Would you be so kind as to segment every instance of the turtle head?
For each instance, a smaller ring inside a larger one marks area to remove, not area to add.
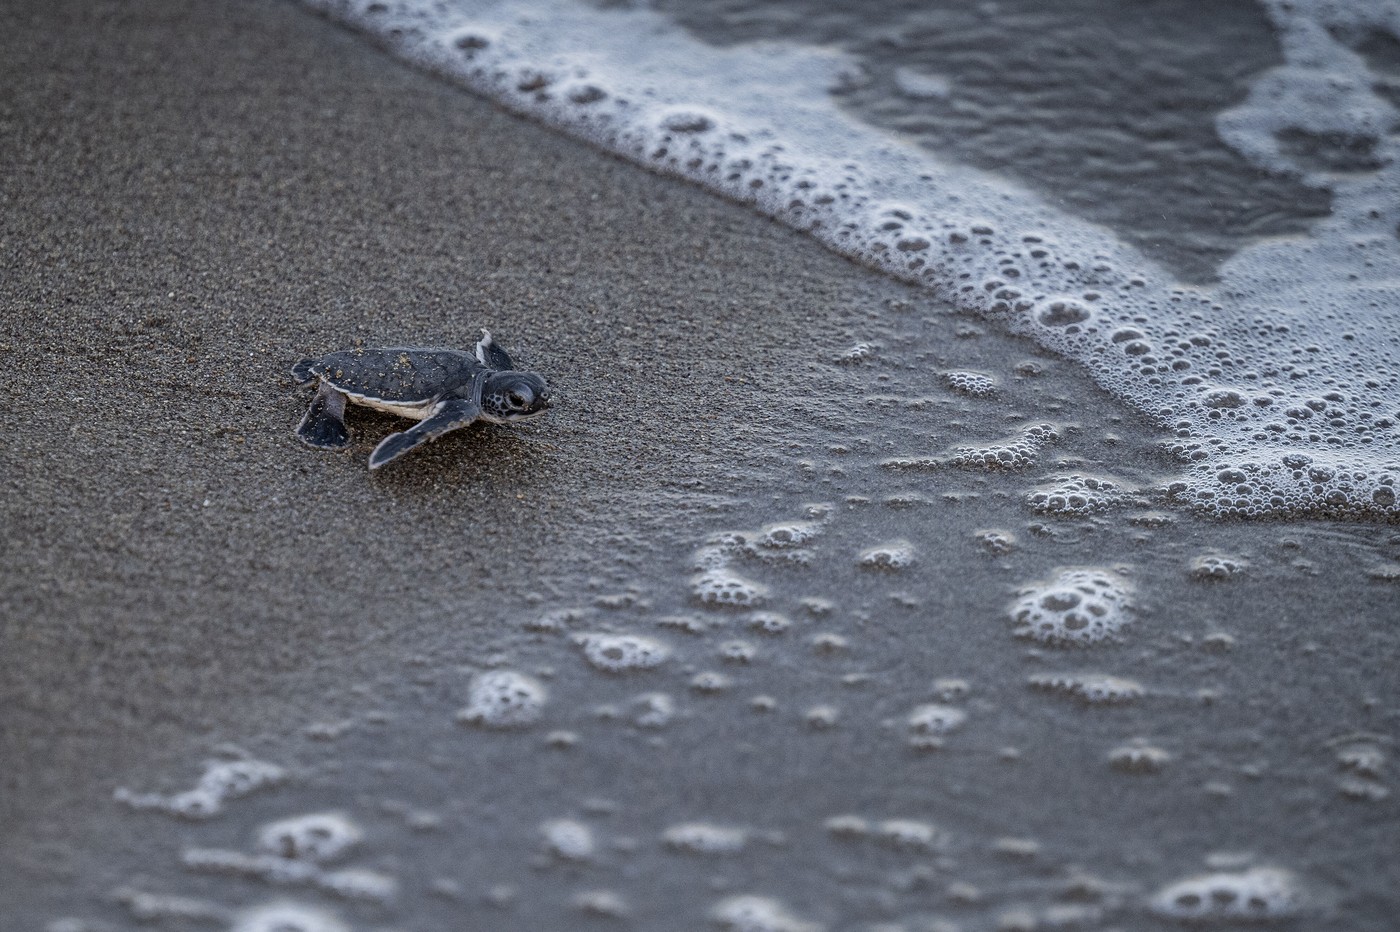
[[[508,371],[491,373],[486,377],[481,394],[481,417],[485,420],[497,423],[507,423],[537,416],[551,406],[551,396],[549,387],[542,376],[531,372]]]

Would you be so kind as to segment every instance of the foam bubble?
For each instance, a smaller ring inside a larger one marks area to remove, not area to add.
[[[715,671],[701,671],[693,676],[690,681],[690,688],[696,692],[704,694],[714,694],[724,692],[731,688],[734,680],[728,675]]]
[[[974,537],[985,552],[995,555],[1003,555],[1011,552],[1016,546],[1016,540],[1015,535],[1008,531],[1000,529],[984,529],[975,532]]]
[[[332,913],[318,908],[289,902],[275,902],[246,909],[237,914],[228,932],[350,932],[350,927]]]
[[[1039,690],[1073,696],[1090,705],[1107,705],[1124,704],[1135,701],[1145,693],[1140,683],[1131,679],[1103,674],[1043,673],[1030,676],[1027,681],[1030,686]]]
[[[704,44],[647,7],[528,0],[480,9],[442,0],[404,0],[372,4],[306,0],[309,5],[380,37],[392,50],[487,97],[664,174],[683,177],[768,214],[849,256],[992,320],[1084,365],[1099,384],[1173,432],[1183,475],[1172,491],[1179,500],[1209,513],[1246,515],[1311,510],[1361,514],[1400,513],[1395,484],[1400,475],[1400,312],[1400,255],[1393,246],[1400,215],[1400,139],[1388,131],[1396,118],[1363,57],[1349,47],[1373,31],[1396,31],[1390,5],[1304,0],[1263,5],[1278,33],[1283,63],[1253,76],[1247,99],[1217,117],[1219,137],[1262,170],[1290,173],[1331,194],[1332,211],[1305,236],[1262,238],[1224,263],[1212,288],[1184,287],[1105,228],[1080,220],[1003,178],[943,161],[922,147],[893,144],[887,130],[861,122],[829,91],[860,70],[860,62],[829,48],[763,43]],[[1283,143],[1295,137],[1353,139],[1368,152],[1366,171],[1341,173],[1310,164]],[[1010,448],[968,454],[967,466],[1020,468],[1026,452]],[[913,72],[894,77],[907,95],[920,86]]]
[[[696,822],[675,825],[666,829],[662,837],[665,844],[673,850],[694,854],[713,855],[735,854],[743,850],[748,840],[749,832],[743,828]]]
[[[535,618],[527,619],[522,626],[527,630],[545,633],[556,633],[564,631],[584,620],[594,612],[590,609],[571,607],[550,610]]]
[[[951,90],[951,82],[946,76],[921,72],[907,67],[895,68],[894,77],[895,85],[899,92],[905,96],[918,99],[943,98],[948,96]]]
[[[1190,561],[1189,572],[1192,577],[1205,580],[1227,580],[1241,575],[1245,572],[1248,562],[1241,557],[1218,553],[1208,553],[1196,556]]]
[[[535,678],[513,671],[493,671],[480,674],[472,681],[468,696],[468,705],[456,714],[459,721],[491,728],[513,728],[531,725],[541,718],[548,696],[546,688]]]
[[[741,539],[733,535],[729,535],[697,550],[692,559],[692,567],[698,571],[718,570],[726,568],[732,560],[734,549],[742,543]]]
[[[1151,774],[1160,772],[1172,759],[1171,754],[1163,749],[1153,746],[1140,738],[1130,743],[1114,748],[1109,752],[1108,759],[1111,767],[1121,772],[1133,774]]]
[[[824,824],[826,830],[836,838],[847,839],[862,838],[868,836],[871,830],[870,820],[857,815],[848,814],[831,817]]]
[[[571,898],[571,905],[577,910],[587,915],[601,918],[621,920],[626,919],[631,915],[631,909],[624,898],[618,893],[608,890],[592,890],[579,892]]]
[[[567,750],[577,746],[581,739],[577,732],[565,730],[555,730],[546,734],[543,739],[546,746],[559,750]]]
[[[1298,914],[1300,905],[1300,892],[1292,873],[1272,867],[1258,867],[1237,873],[1220,872],[1194,876],[1168,885],[1150,899],[1150,908],[1157,914],[1174,919],[1198,922],[1214,921],[1290,919]]]
[[[343,868],[338,870],[322,872],[316,882],[318,888],[328,893],[347,898],[380,902],[386,902],[394,898],[398,890],[398,881],[394,878],[370,869],[358,868]]]
[[[877,348],[874,344],[867,342],[858,342],[848,349],[836,356],[834,361],[839,364],[849,365],[864,362],[872,359],[876,356]]]
[[[1338,788],[1342,796],[1351,800],[1367,802],[1380,802],[1386,800],[1390,794],[1389,788],[1384,784],[1372,778],[1345,775],[1338,780]]]
[[[691,587],[694,598],[704,605],[718,607],[748,608],[762,604],[767,598],[767,587],[746,579],[731,571],[716,569],[699,574],[692,579]]]
[[[577,636],[574,641],[582,648],[586,660],[595,668],[611,673],[621,673],[652,669],[666,661],[670,655],[670,648],[662,642],[652,638],[636,635],[618,635],[593,633]]]
[[[547,850],[556,857],[571,861],[588,861],[595,855],[597,846],[591,829],[583,823],[572,819],[559,819],[543,823],[539,829]]]
[[[288,777],[287,771],[278,765],[251,759],[226,761],[213,761],[206,764],[205,770],[193,789],[172,795],[135,793],[125,788],[118,788],[114,793],[114,799],[134,809],[162,811],[185,818],[197,820],[209,818],[222,812],[226,801],[243,797],[259,790],[282,784]]]
[[[874,824],[871,829],[871,836],[877,841],[889,847],[904,850],[933,850],[943,837],[941,831],[931,823],[910,819],[887,819]]]
[[[316,862],[273,854],[250,854],[224,849],[189,848],[181,853],[181,862],[188,870],[249,877],[273,884],[310,886],[325,892],[348,898],[384,902],[394,898],[399,885],[395,878],[367,869],[349,868],[332,871],[323,870]]]
[[[1051,425],[1038,425],[1027,428],[1018,435],[985,445],[956,447],[945,459],[946,464],[958,468],[996,471],[1025,469],[1035,464],[1043,447],[1059,439],[1059,431]]]
[[[266,854],[252,855],[237,851],[218,848],[187,848],[181,854],[181,862],[184,867],[192,871],[246,876],[277,884],[314,884],[322,873],[315,864]]]
[[[754,630],[765,634],[774,635],[781,634],[787,631],[792,625],[790,618],[779,613],[769,612],[755,612],[750,615],[747,622],[749,627]]]
[[[630,703],[633,723],[642,728],[662,728],[669,724],[676,714],[673,699],[666,693],[653,692],[639,695]]]
[[[270,823],[259,830],[257,844],[260,851],[286,858],[322,863],[335,860],[345,855],[361,841],[364,832],[353,822],[340,813],[326,812],[289,818]]]
[[[692,614],[677,614],[663,616],[656,619],[656,626],[692,635],[700,635],[724,624],[724,620],[717,618],[705,618]]]
[[[113,898],[124,906],[132,917],[142,923],[152,923],[170,920],[226,922],[228,911],[212,902],[196,898],[156,894],[127,887],[123,887],[113,891]],[[78,932],[89,930],[97,932],[95,927],[79,924]],[[56,932],[55,923],[48,926],[48,932]]]
[[[753,697],[749,703],[750,709],[755,712],[760,714],[774,712],[778,706],[776,699],[767,695],[759,695]]]
[[[922,750],[932,750],[942,747],[945,735],[960,728],[967,721],[967,713],[957,707],[936,703],[930,703],[918,706],[910,712],[905,721],[908,733],[907,741],[910,746]]]
[[[719,658],[726,662],[738,664],[749,664],[757,657],[757,648],[750,642],[739,640],[731,640],[721,644],[718,649]]]
[[[1338,789],[1344,797],[1352,800],[1368,802],[1379,802],[1389,798],[1390,790],[1381,779],[1385,768],[1386,754],[1379,744],[1365,736],[1343,741],[1336,751],[1336,761],[1343,773],[1338,780]]]
[[[808,545],[822,533],[823,527],[821,523],[816,521],[798,521],[772,524],[752,535],[747,535],[747,542],[754,550],[763,551],[789,550]]]
[[[719,927],[727,932],[823,932],[825,927],[819,924],[803,920],[789,910],[787,906],[777,899],[754,895],[742,895],[726,898],[714,906],[710,914]]]
[[[1134,504],[1140,501],[1134,494],[1134,490],[1125,483],[1104,477],[1075,474],[1056,477],[1027,495],[1026,504],[1038,514],[1080,517],[1101,513],[1126,504]]]
[[[1344,769],[1366,777],[1379,777],[1383,772],[1386,760],[1386,754],[1379,745],[1372,741],[1364,739],[1344,743],[1336,752],[1337,763]]]
[[[950,371],[944,373],[944,380],[952,390],[971,397],[987,397],[995,394],[997,387],[997,380],[990,375],[983,373],[970,371]]]
[[[896,540],[863,550],[857,558],[857,564],[861,567],[869,569],[897,571],[906,569],[916,562],[916,551],[913,545],[905,540]]]
[[[1063,571],[1053,581],[1026,586],[1011,609],[1016,635],[1049,644],[1086,646],[1112,639],[1130,620],[1127,611],[1130,606],[1129,591],[1123,579],[1110,570],[1084,569]]]

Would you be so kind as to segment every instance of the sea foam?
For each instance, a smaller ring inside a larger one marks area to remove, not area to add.
[[[1177,500],[1214,514],[1318,513],[1396,515],[1400,455],[1400,160],[1396,160],[1395,109],[1374,91],[1378,78],[1355,48],[1377,32],[1400,37],[1400,2],[1266,1],[1285,63],[1258,75],[1246,100],[1217,116],[1219,138],[1262,170],[1291,175],[1332,193],[1333,211],[1305,237],[1269,240],[1245,248],[1223,264],[1215,286],[1186,286],[1105,229],[1066,214],[1031,192],[989,173],[943,161],[845,113],[832,96],[860,66],[839,52],[769,42],[717,48],[696,41],[657,12],[633,8],[598,8],[567,0],[304,0],[306,4],[371,35],[396,54],[503,105],[664,174],[682,177],[755,208],[863,263],[929,289],[935,297],[994,321],[1082,364],[1104,388],[1158,420],[1184,466],[1169,490]],[[1280,141],[1286,134],[1343,137],[1368,150],[1374,171],[1340,174],[1303,165]]]

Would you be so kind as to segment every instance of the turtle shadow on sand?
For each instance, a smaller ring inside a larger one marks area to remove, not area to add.
[[[540,415],[551,406],[551,391],[545,379],[536,373],[517,370],[511,358],[484,329],[473,353],[438,347],[356,348],[298,361],[290,371],[297,385],[316,384],[317,390],[296,431],[304,443],[320,449],[344,449],[352,439],[344,420],[347,403],[418,421],[411,429],[386,435],[369,456],[369,468],[375,471],[422,445],[480,420],[497,424],[516,423]]]

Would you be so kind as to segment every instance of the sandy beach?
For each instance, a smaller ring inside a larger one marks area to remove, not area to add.
[[[252,749],[373,699],[403,712],[451,705],[449,682],[534,612],[651,580],[686,579],[690,551],[717,527],[760,524],[815,500],[885,510],[849,539],[915,535],[930,581],[904,584],[907,599],[951,619],[1000,612],[1017,583],[1090,559],[1172,565],[1171,580],[1137,577],[1156,624],[1149,638],[1115,654],[1128,669],[1181,672],[1174,703],[1125,723],[1072,726],[1096,751],[1137,736],[1161,737],[1188,765],[1146,810],[1119,795],[1124,776],[1099,767],[1057,817],[1037,820],[1033,777],[986,769],[1011,744],[1051,766],[1080,758],[1030,726],[1043,702],[1026,697],[1023,672],[1037,664],[995,621],[940,635],[940,670],[1015,669],[1010,687],[978,686],[992,728],[974,756],[949,758],[947,780],[970,793],[952,808],[993,834],[997,806],[1049,835],[1100,805],[1123,825],[1143,819],[1176,833],[1172,852],[1318,844],[1339,875],[1382,854],[1388,840],[1364,802],[1336,805],[1327,739],[1349,731],[1393,732],[1397,715],[1392,633],[1377,622],[1394,612],[1395,529],[1357,525],[1213,525],[1181,513],[1157,525],[1100,520],[1058,526],[1017,510],[1026,482],[1002,475],[911,480],[881,465],[888,458],[1067,418],[1058,465],[1112,470],[1147,487],[1170,468],[1155,427],[1106,399],[1083,374],[985,325],[958,317],[741,208],[564,139],[384,57],[358,37],[287,3],[11,2],[2,13],[0,350],[7,425],[0,447],[4,573],[0,575],[0,906],[15,930],[102,907],[136,864],[166,864],[170,855],[110,800],[115,786],[176,784],[223,741]],[[555,385],[561,402],[545,419],[517,429],[476,425],[372,476],[364,460],[395,419],[353,411],[354,446],[344,455],[308,451],[292,435],[308,397],[286,373],[297,358],[350,345],[472,345],[481,327]],[[1005,407],[990,411],[951,393],[922,407],[889,400],[922,378],[919,367],[1003,372]],[[1250,553],[1254,571],[1228,592],[1194,585],[1180,567],[1210,549]],[[773,739],[800,766],[850,788],[862,779],[841,745],[810,751],[807,734]],[[1387,895],[1382,870],[1338,882],[1356,928],[1378,928]],[[1015,523],[1018,551],[999,562],[961,555],[995,510]],[[1059,837],[1085,861],[1113,861],[1123,852],[1084,821]],[[885,375],[832,361],[872,333],[898,364]],[[565,916],[525,912],[471,928],[573,928]],[[605,784],[618,746],[602,741],[573,768]],[[1210,781],[1240,785],[1232,804],[1181,814]],[[908,526],[884,497],[914,490],[933,522]],[[879,607],[892,597],[866,575],[847,591]],[[897,610],[862,610],[861,631],[887,631]],[[396,928],[433,928],[430,909],[409,904]],[[1153,878],[1182,872],[1161,852],[1139,857]],[[1279,810],[1313,814],[1317,830],[1279,825]],[[1206,687],[1233,698],[1200,725]],[[1246,665],[1224,640],[1204,641],[1226,630],[1252,652]],[[888,683],[928,682],[927,670],[909,668]],[[345,760],[373,758],[372,742],[347,746]],[[1349,591],[1347,612],[1331,609],[1329,588]],[[636,791],[660,810],[661,780]],[[427,668],[442,674],[394,697]],[[724,766],[705,784],[722,800]],[[817,875],[791,886],[818,895]]]
[[[3,644],[5,794],[6,896],[27,903],[53,868],[44,839],[70,840],[110,798],[115,773],[156,773],[208,736],[286,722],[423,643],[439,644],[444,615],[461,650],[510,603],[605,553],[638,550],[638,537],[698,509],[740,468],[772,453],[754,442],[782,418],[759,402],[782,385],[769,373],[842,343],[842,319],[874,300],[866,274],[742,210],[559,138],[406,68],[390,67],[352,35],[281,2],[220,6],[155,2],[11,5],[5,12],[4,275],[0,296],[9,420],[5,442]],[[307,399],[286,374],[297,357],[364,342],[471,346],[481,326],[558,386],[561,405],[548,421],[520,429],[474,428],[374,477],[364,460],[394,419],[355,412],[358,443],[347,455],[314,454],[292,436]],[[780,285],[767,271],[779,263],[812,271]]]

